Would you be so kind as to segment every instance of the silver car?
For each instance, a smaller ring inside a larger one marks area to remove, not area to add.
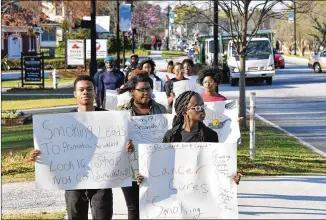
[[[309,58],[308,67],[313,69],[315,73],[320,73],[324,70],[325,72],[326,68],[326,49],[325,51],[321,51],[317,54],[312,56]]]

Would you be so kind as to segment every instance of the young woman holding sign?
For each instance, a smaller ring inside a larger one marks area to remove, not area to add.
[[[133,77],[129,79],[122,89],[120,90],[119,94],[130,92],[132,96],[130,102],[116,108],[116,110],[130,110],[132,116],[138,116],[159,114],[163,114],[167,113],[166,108],[162,105],[156,102],[152,98],[153,81],[149,76],[140,74]],[[124,195],[128,210],[128,219],[139,219],[139,187],[136,181],[132,183],[132,187],[121,187]],[[134,149],[132,143],[128,148]]]
[[[203,122],[205,118],[205,106],[203,100],[199,94],[195,92],[191,91],[187,91],[178,96],[175,105],[175,115],[173,120],[172,129],[168,130],[165,135],[163,139],[163,143],[186,142],[219,142],[217,133],[213,130],[207,127]],[[237,185],[238,184],[242,175],[239,172],[233,179]],[[138,173],[138,184],[142,184],[143,177]]]
[[[174,71],[175,77],[169,80],[165,83],[164,88],[166,95],[168,99],[168,113],[172,113],[172,110],[173,100],[175,96],[174,92],[173,91],[173,83],[179,81],[184,80],[188,80],[188,78],[185,78],[182,69],[182,63],[176,63],[174,66],[173,73]]]

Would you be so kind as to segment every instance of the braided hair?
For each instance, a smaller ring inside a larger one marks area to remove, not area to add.
[[[165,137],[167,138],[167,142],[174,142],[175,140],[176,135],[181,132],[181,130],[184,124],[184,114],[187,110],[187,108],[191,98],[196,95],[200,95],[199,94],[193,91],[186,91],[179,95],[175,103],[175,112],[176,114],[173,119],[172,127],[171,132]],[[200,141],[200,142],[204,142],[204,129],[206,126],[201,122],[199,122],[199,132],[198,137]]]
[[[137,66],[137,70],[138,69],[142,70],[144,65],[145,64],[147,63],[151,65],[151,74],[153,74],[155,69],[156,64],[155,63],[151,58],[147,58],[149,59],[142,60]]]

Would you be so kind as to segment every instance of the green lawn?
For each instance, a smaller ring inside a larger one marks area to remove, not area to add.
[[[187,56],[187,53],[186,52],[178,51],[168,51],[164,50],[166,51],[162,51],[162,57],[166,58],[175,57],[183,56]]]
[[[238,170],[242,172],[247,176],[268,175],[298,175],[320,173],[326,173],[326,158],[325,158],[305,147],[298,142],[293,138],[288,136],[280,131],[271,127],[264,123],[257,121],[256,124],[256,156],[254,160],[249,160],[249,142],[250,138],[249,133],[249,129],[242,131],[242,139],[243,143],[238,147]]]
[[[7,88],[22,87],[21,80],[2,80],[1,84],[2,88]],[[75,78],[63,78],[58,80],[58,84],[66,83],[70,83],[74,82]],[[53,83],[52,77],[51,80],[47,78],[46,80],[45,78],[45,87],[52,87]]]
[[[21,148],[33,146],[33,129],[32,124],[27,124],[23,125],[14,126],[6,127],[2,127],[2,134],[1,149],[7,149],[12,148],[10,149],[17,148]]]
[[[51,96],[47,97],[31,96],[3,96],[2,101],[2,111],[9,110],[10,110],[32,109],[37,108],[56,107],[61,106],[76,105],[76,98],[75,98],[71,96],[68,97],[64,96]]]
[[[47,212],[38,213],[28,213],[6,214],[2,214],[2,219],[63,219],[66,213],[66,211],[62,211],[64,212],[46,213]]]
[[[256,126],[256,157],[253,161],[249,159],[249,130],[242,131],[242,143],[238,148],[238,171],[247,176],[276,175],[293,175],[316,174],[325,173],[326,167],[326,158],[319,155],[306,148],[294,139],[262,122],[257,121]],[[32,129],[31,125],[25,125],[14,127],[2,127],[3,136],[2,143],[2,179],[3,183],[10,182],[32,180],[34,179],[34,162],[28,161],[30,152],[33,148],[32,135]],[[24,137],[15,138],[20,135]]]

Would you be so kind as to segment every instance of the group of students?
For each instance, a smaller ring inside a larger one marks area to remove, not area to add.
[[[72,112],[107,111],[99,106],[94,106],[94,101],[98,94],[100,83],[113,82],[112,75],[116,74],[115,86],[104,85],[111,89],[116,89],[120,93],[129,92],[132,98],[125,104],[116,108],[115,110],[129,110],[132,116],[136,116],[160,114],[164,114],[169,111],[162,105],[156,102],[152,97],[153,83],[155,64],[152,60],[146,60],[139,63],[135,68],[123,76],[113,68],[113,63],[111,58],[107,58],[105,63],[107,70],[110,70],[111,76],[104,76],[99,74],[93,78],[87,75],[81,75],[77,77],[74,83],[74,95],[76,98],[78,107]],[[204,87],[205,91],[201,94],[191,91],[187,91],[178,96],[175,101],[175,114],[173,121],[172,128],[167,131],[163,139],[163,143],[184,142],[219,142],[217,133],[213,130],[205,126],[203,122],[205,118],[205,107],[204,102],[225,100],[226,98],[215,91],[221,81],[221,77],[217,68],[213,67],[208,67],[201,70],[197,73],[199,83]],[[90,203],[93,219],[112,219],[113,213],[113,200],[112,189],[83,189],[81,190],[65,190],[65,196],[66,206],[69,219],[88,219],[88,208]],[[142,182],[142,176],[137,173],[137,181],[133,182],[131,187],[122,187],[123,192],[128,210],[128,219],[139,219],[139,186]],[[173,70],[176,76],[169,82],[174,82],[179,80],[183,80],[185,73],[191,74],[191,64],[187,60],[182,63],[175,63]],[[132,153],[135,149],[131,139],[129,140],[125,150]],[[38,149],[31,152],[30,160],[34,161],[41,153]],[[168,82],[164,86],[166,90],[169,89],[166,95],[173,94],[173,89]],[[242,174],[238,174],[232,179],[238,184]],[[190,64],[190,68],[186,70],[186,66]],[[100,104],[104,102],[100,98]],[[120,80],[121,76],[125,80]]]

